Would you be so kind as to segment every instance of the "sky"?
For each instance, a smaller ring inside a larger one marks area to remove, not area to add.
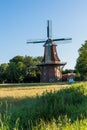
[[[65,43],[61,44],[57,44],[57,49],[58,55],[62,63],[63,62],[67,62],[67,64],[64,69],[74,69],[74,68],[76,64],[76,60],[78,57],[78,50],[81,46],[81,45],[85,43],[85,40],[87,40],[87,0],[0,0],[0,64],[9,62],[9,60],[18,55],[25,56],[30,56],[35,57],[44,55],[44,49],[43,44],[26,44],[27,40],[31,40],[29,39],[36,40],[47,39],[47,20],[52,20],[52,38],[72,38],[72,42],[71,42],[67,44]]]

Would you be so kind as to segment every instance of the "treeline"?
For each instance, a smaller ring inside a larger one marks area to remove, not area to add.
[[[26,57],[22,56],[16,56],[12,58],[9,62],[9,63],[6,64],[6,63],[0,65],[0,83],[19,83],[26,82],[24,83],[31,82],[39,82],[40,80],[40,75],[41,71],[39,67],[35,66],[40,63],[42,59],[42,57],[36,57],[34,58],[30,56],[24,56]]]
[[[34,57],[28,56],[18,56],[20,55],[14,57],[10,60],[8,61],[10,62],[6,64],[6,63],[0,65],[0,83],[29,83],[36,82],[40,82],[41,68],[38,66],[37,65],[42,61],[43,57],[39,56],[39,57],[32,58]],[[64,74],[74,72],[76,71],[71,69],[65,69],[67,70],[63,70],[62,73]]]

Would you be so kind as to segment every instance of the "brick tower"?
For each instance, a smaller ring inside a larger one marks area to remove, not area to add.
[[[47,40],[45,45],[44,43],[44,57],[40,65],[39,63],[39,66],[41,66],[41,71],[42,69],[41,75],[40,82],[53,82],[60,81],[62,77],[62,72],[61,74],[62,69],[66,63],[61,63],[61,62],[57,54],[56,47],[57,45],[54,43],[52,43],[52,40]]]

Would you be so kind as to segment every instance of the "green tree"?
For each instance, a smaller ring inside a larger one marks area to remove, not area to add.
[[[43,57],[37,57],[33,58],[29,56],[25,56],[24,61],[25,66],[26,64],[26,73],[25,82],[39,82],[40,80],[40,75],[41,71],[39,67],[37,67],[37,63],[38,64],[41,62],[42,58]]]
[[[77,58],[76,67],[75,66],[77,73],[78,71],[80,75],[82,80],[87,80],[87,41],[85,41],[84,45],[83,43],[80,49],[78,50],[79,54],[79,57]]]
[[[10,63],[6,64],[1,64],[0,67],[0,80],[1,84],[3,82],[15,83],[24,82],[36,82],[40,80],[40,75],[41,71],[39,67],[37,67],[37,63],[38,64],[41,62],[42,58],[43,57],[37,57],[33,58],[30,56],[24,56],[26,57],[20,56],[19,55],[14,57],[8,62]]]
[[[34,65],[33,60],[34,59],[30,56],[25,56],[23,61],[27,68],[28,67],[33,66]]]
[[[13,57],[10,61],[11,62],[13,62],[17,64],[19,62],[23,62],[24,61],[24,57],[22,56],[16,55],[18,56]]]
[[[26,70],[25,65],[24,63],[19,61],[20,62],[16,61],[18,62],[12,62],[12,61],[8,64],[7,73],[7,78],[8,82],[14,83],[15,82],[19,83],[24,81],[25,74]]]
[[[16,68],[16,64],[14,62],[10,62],[8,65],[6,72],[7,74],[6,73],[7,79],[7,81],[13,83],[18,82],[18,72]]]
[[[1,64],[0,67],[0,82],[3,83],[7,81],[6,75],[6,71],[8,66],[8,64],[4,63],[5,64]]]
[[[26,67],[24,63],[23,62],[19,62],[16,64],[16,68],[18,73],[18,82],[23,82],[24,80],[24,79],[26,72]]]

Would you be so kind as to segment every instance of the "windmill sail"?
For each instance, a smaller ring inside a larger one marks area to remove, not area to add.
[[[27,41],[27,44],[34,44],[41,43],[45,43],[47,41],[45,40],[38,40],[36,41],[31,40]]]
[[[47,38],[50,39],[52,38],[52,22],[53,21],[49,20],[47,22]]]

